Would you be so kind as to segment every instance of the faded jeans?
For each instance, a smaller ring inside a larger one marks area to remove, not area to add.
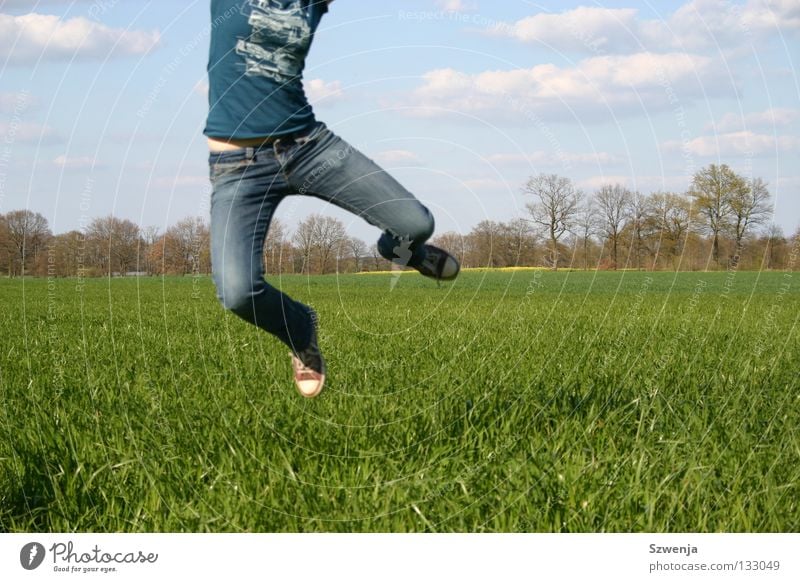
[[[301,351],[309,345],[313,328],[311,309],[265,282],[262,253],[271,219],[278,205],[285,196],[300,194],[313,196],[332,203],[362,217],[369,223],[384,231],[378,241],[378,252],[388,260],[402,260],[412,266],[425,258],[423,244],[434,231],[434,220],[430,211],[384,170],[335,134],[320,121],[301,137],[282,138],[270,145],[210,153],[209,162],[212,187],[211,204],[211,254],[213,278],[219,299],[226,309],[277,337],[295,352]]]

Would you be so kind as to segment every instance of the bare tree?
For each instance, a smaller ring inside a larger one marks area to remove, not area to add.
[[[704,219],[704,227],[711,236],[712,258],[719,265],[719,243],[720,235],[729,227],[729,223],[732,212],[731,199],[742,196],[742,191],[748,188],[745,180],[724,164],[720,165],[712,164],[705,168],[701,169],[694,175],[692,187],[689,193],[694,199],[698,211]]]
[[[86,230],[87,243],[92,247],[93,266],[105,274],[110,274],[116,272],[124,273],[133,270],[137,263],[140,240],[140,229],[136,224],[126,219],[122,219],[109,215],[109,216],[92,220]]]
[[[84,235],[80,231],[74,230],[68,232],[56,235],[51,239],[48,253],[52,253],[52,262],[46,270],[48,274],[63,277],[76,275],[82,267],[83,249],[83,245]]]
[[[469,263],[477,267],[493,267],[497,266],[495,257],[496,251],[495,247],[499,236],[500,226],[498,222],[490,220],[482,220],[472,228],[471,232],[466,237],[465,243],[467,253],[469,257]]]
[[[550,245],[550,262],[552,270],[557,270],[559,257],[558,242],[564,234],[574,227],[582,194],[572,183],[570,179],[553,174],[541,174],[529,179],[523,189],[524,193],[533,195],[536,200],[526,205],[534,223],[545,233]]]
[[[518,266],[527,259],[532,260],[535,252],[536,238],[530,222],[521,218],[499,223],[497,241],[495,248],[495,254],[497,265],[503,267]]]
[[[9,272],[12,276],[17,274],[24,275],[28,266],[34,265],[40,253],[52,235],[46,218],[39,213],[27,209],[11,211],[4,216],[5,230],[8,243],[12,252],[11,256]]]
[[[326,273],[347,235],[344,225],[341,221],[332,217],[324,216],[314,213],[299,224],[293,237],[296,246],[302,257],[302,269],[308,273],[315,272]],[[316,255],[319,269],[314,269],[313,261],[314,255]]]
[[[691,223],[691,205],[686,198],[678,194],[657,192],[650,196],[650,212],[658,238],[658,242],[654,264],[658,261],[658,256],[663,250],[670,257],[673,267],[677,267],[676,258],[682,254]]]
[[[362,269],[362,262],[367,250],[367,244],[359,238],[355,237],[348,237],[344,240],[344,244],[348,253],[353,260],[354,268],[355,272],[360,272]]]
[[[210,234],[208,226],[201,217],[186,217],[166,230],[163,236],[151,246],[149,259],[158,273],[183,275],[205,273],[210,273]]]
[[[156,267],[150,262],[150,250],[159,238],[159,227],[151,225],[141,229],[141,234],[138,252],[139,262],[138,270],[147,272],[148,274],[152,274],[156,272]]]
[[[769,193],[766,182],[760,178],[756,178],[746,184],[746,188],[737,188],[732,191],[729,202],[732,216],[731,229],[735,244],[735,254],[733,258],[733,263],[738,264],[740,254],[742,249],[744,237],[752,227],[765,223],[769,218],[772,212]]]
[[[337,250],[342,247],[342,242],[347,236],[346,230],[344,224],[338,219],[328,216],[324,216],[317,219],[315,233],[320,266],[320,273],[324,274],[328,272],[331,261],[336,258]]]
[[[299,223],[292,238],[296,249],[301,259],[300,272],[311,273],[311,268],[312,254],[315,248],[316,242],[316,221],[321,217],[317,214],[313,214]]]
[[[264,242],[263,255],[264,269],[266,273],[273,274],[280,273],[282,264],[282,255],[286,239],[286,230],[282,222],[277,218],[273,218],[271,222]]]
[[[465,260],[466,250],[466,237],[454,231],[448,231],[436,236],[430,243],[441,248],[448,249],[451,254],[453,254],[462,266],[466,266]]]
[[[766,237],[766,242],[767,246],[766,253],[766,269],[773,269],[777,263],[777,259],[780,251],[786,246],[786,239],[783,230],[779,225],[773,223],[767,228]]]
[[[210,269],[210,232],[209,227],[204,219],[200,217],[186,217],[166,231],[171,235],[171,239],[176,246],[174,255],[179,262],[179,269],[183,274],[198,273],[208,273]]]
[[[601,227],[610,245],[613,269],[617,270],[618,260],[618,248],[621,233],[630,217],[630,210],[633,199],[632,192],[620,184],[602,186],[595,194],[595,199]]]
[[[377,243],[373,243],[370,247],[370,256],[372,257],[375,271],[388,270],[391,266],[393,264],[384,258],[383,258],[379,251]]]
[[[649,204],[648,197],[637,192],[633,192],[630,203],[629,210],[630,219],[629,224],[631,232],[631,252],[633,256],[636,269],[641,269],[641,260],[643,252],[646,250],[646,242],[650,233],[647,229],[651,222],[649,219]]]
[[[15,252],[14,246],[11,240],[7,223],[4,215],[0,214],[0,268],[10,276],[13,276],[12,268],[14,260]]]
[[[602,228],[602,223],[598,216],[597,206],[595,200],[587,197],[579,210],[576,220],[576,234],[582,246],[583,252],[583,270],[588,269],[588,264],[589,248],[593,238]]]

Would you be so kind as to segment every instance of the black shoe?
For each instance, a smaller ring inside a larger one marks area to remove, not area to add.
[[[454,280],[458,275],[460,271],[460,266],[457,260],[451,254],[444,250],[433,245],[425,244],[423,247],[425,251],[425,258],[418,264],[411,265],[423,275],[434,279],[438,281],[447,281]]]

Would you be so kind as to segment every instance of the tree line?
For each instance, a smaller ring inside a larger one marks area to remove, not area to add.
[[[795,269],[800,228],[788,238],[771,220],[773,211],[767,183],[758,178],[747,180],[725,165],[711,165],[697,172],[688,191],[641,194],[619,184],[607,183],[587,196],[568,178],[550,173],[531,176],[522,189],[529,198],[526,215],[505,222],[482,220],[468,233],[445,232],[431,242],[451,250],[465,267],[543,266],[549,268],[679,270],[731,269]],[[53,235],[45,216],[29,210],[16,210],[0,215],[0,272],[10,277],[23,275],[54,276],[175,275],[210,274],[211,267],[209,226],[204,218],[190,216],[161,232],[155,227],[142,228],[131,221],[113,216],[95,218],[83,229]],[[377,247],[348,235],[341,220],[313,213],[291,230],[281,221],[274,218],[264,245],[263,257],[266,273],[343,273],[392,269],[392,265],[378,254]]]

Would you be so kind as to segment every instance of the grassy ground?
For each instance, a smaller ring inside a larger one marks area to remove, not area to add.
[[[797,531],[800,527],[800,329],[800,274],[475,272],[441,288],[417,275],[286,277],[272,282],[315,306],[323,322],[322,344],[329,360],[329,385],[319,400],[305,401],[293,390],[286,347],[221,310],[209,279],[0,280],[0,531]]]

